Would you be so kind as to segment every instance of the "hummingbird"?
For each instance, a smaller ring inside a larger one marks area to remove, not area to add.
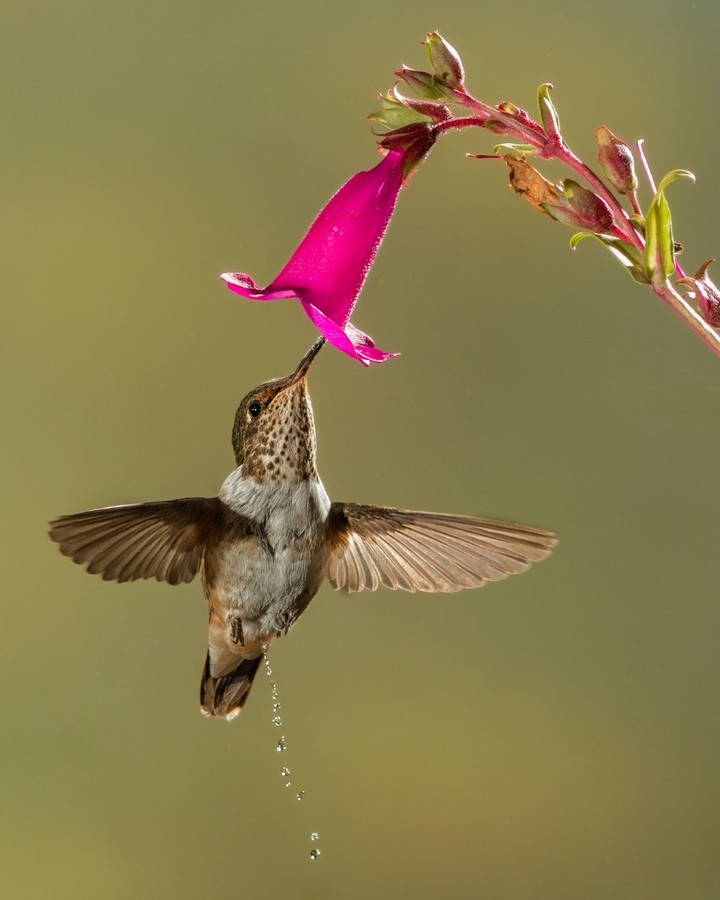
[[[557,542],[551,531],[488,519],[330,501],[317,472],[314,416],[307,384],[308,369],[325,341],[322,336],[309,350],[291,375],[263,383],[245,395],[236,412],[232,434],[236,466],[214,498],[197,497],[99,508],[60,517],[50,523],[50,536],[62,553],[104,579],[120,582],[153,578],[174,585],[190,581],[200,572],[209,612],[208,647],[200,684],[201,714],[233,720],[245,704],[259,665],[272,641],[292,628],[326,578],[333,588],[350,593],[383,587],[408,591],[449,592],[476,587],[525,571],[531,563],[545,559]]]

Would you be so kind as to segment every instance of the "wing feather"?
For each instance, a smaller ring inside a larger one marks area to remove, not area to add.
[[[531,564],[547,557],[558,541],[552,532],[527,526],[480,518],[352,504],[333,503],[329,520],[332,545],[328,566],[328,577],[333,587],[349,592],[376,589],[381,584],[391,589],[432,592],[453,592],[464,588],[475,587],[525,571]]]
[[[59,545],[61,552],[79,564],[86,564],[88,573],[99,574],[104,579],[122,582],[144,578],[153,578],[173,584],[191,581],[199,570],[208,542],[218,538],[228,525],[242,527],[247,525],[217,498],[187,498],[176,500],[101,508],[61,517],[50,523],[50,538]]]

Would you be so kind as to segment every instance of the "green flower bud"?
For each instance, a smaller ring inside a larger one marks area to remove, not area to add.
[[[443,84],[453,89],[464,90],[464,72],[461,59],[456,50],[437,32],[432,32],[427,35],[425,42],[432,68]]]
[[[429,117],[424,113],[414,109],[404,102],[403,98],[390,91],[378,96],[379,105],[377,109],[368,116],[369,119],[391,130],[400,128],[420,122],[427,122]]]
[[[437,123],[447,121],[451,119],[452,115],[447,107],[441,103],[422,99],[408,98],[401,95],[395,86],[393,89],[393,96],[406,107],[414,112],[418,115]]]
[[[394,73],[403,81],[421,98],[429,100],[433,100],[443,98],[444,94],[437,84],[437,77],[426,72],[412,69],[404,66]]]

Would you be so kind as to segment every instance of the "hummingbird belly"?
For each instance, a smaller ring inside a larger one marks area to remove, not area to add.
[[[251,645],[268,640],[288,629],[303,611],[317,591],[325,571],[325,528],[330,502],[321,483],[315,480],[292,483],[263,483],[240,477],[237,469],[226,481],[220,494],[221,499],[236,512],[254,521],[257,526],[257,533],[223,543],[206,554],[205,565],[206,590],[212,618],[214,613],[231,633],[234,626],[237,635],[242,632],[242,644]],[[239,617],[241,626],[233,625]]]

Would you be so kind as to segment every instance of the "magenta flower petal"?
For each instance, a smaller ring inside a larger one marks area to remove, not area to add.
[[[260,300],[300,299],[298,292],[291,290],[272,290],[270,286],[265,289],[261,289],[248,274],[241,273],[222,273],[221,278],[227,282],[229,288],[247,299]]]
[[[350,316],[385,233],[396,204],[398,194],[403,182],[404,152],[391,150],[374,169],[357,173],[334,195],[318,216],[285,267],[266,289],[260,289],[249,275],[227,273],[222,276],[231,290],[249,299],[258,300],[299,299],[311,319],[330,342],[349,355],[366,364],[383,361],[395,355],[376,348],[372,340],[349,323]]]
[[[302,301],[303,308],[312,321],[329,342],[350,356],[367,365],[371,362],[382,362],[399,354],[391,353],[376,348],[374,342],[366,335],[349,322],[342,328],[314,306],[306,301]]]

